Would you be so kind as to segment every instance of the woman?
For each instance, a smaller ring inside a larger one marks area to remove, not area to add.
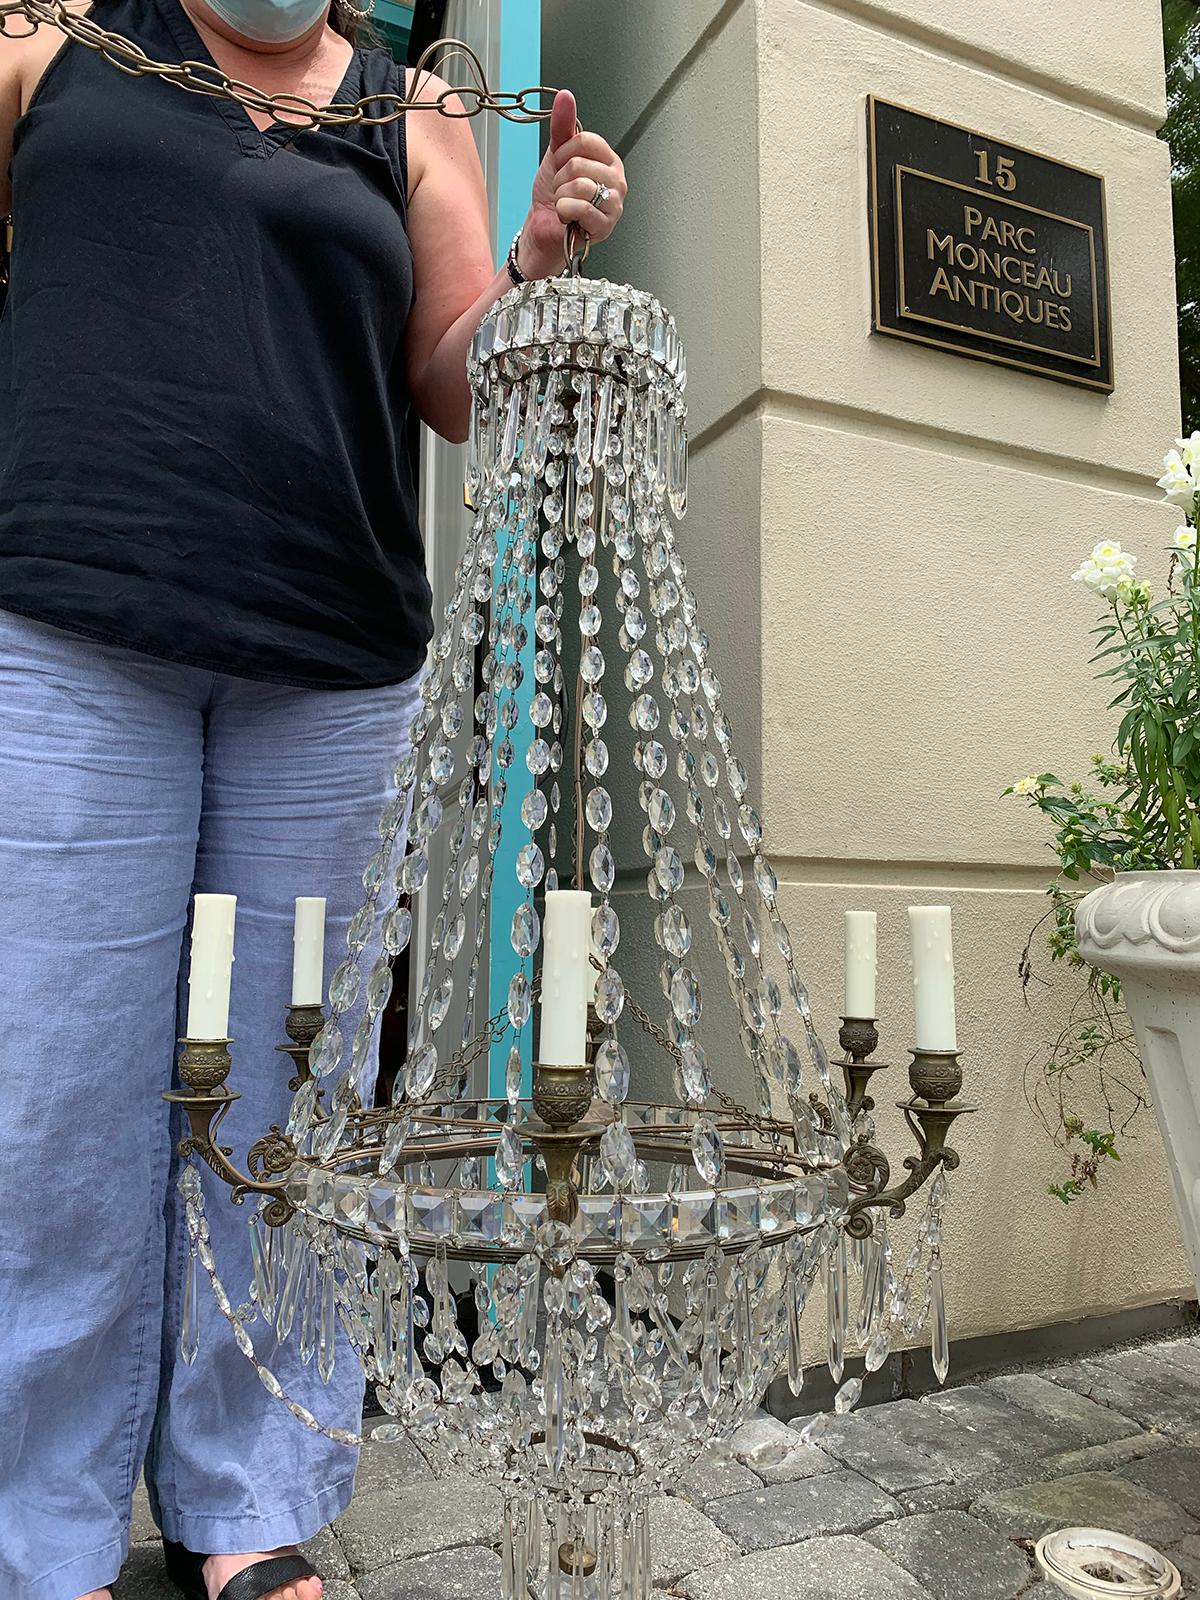
[[[188,903],[196,890],[239,896],[232,1016],[237,1103],[221,1133],[239,1151],[286,1109],[285,1073],[271,1047],[282,1037],[294,896],[325,892],[335,960],[396,764],[432,622],[402,428],[409,403],[440,434],[461,441],[468,427],[467,344],[484,311],[517,280],[559,271],[566,222],[603,240],[623,209],[624,169],[601,137],[576,133],[573,97],[559,93],[527,218],[505,268],[492,269],[484,185],[468,123],[425,112],[385,125],[310,130],[114,67],[45,26],[0,46],[0,169],[12,175],[13,251],[0,343],[0,955],[6,1010],[0,1065],[0,1592],[8,1600],[106,1600],[127,1550],[131,1494],[142,1466],[179,1583],[202,1600],[318,1600],[322,1586],[293,1549],[346,1508],[352,1487],[352,1454],[304,1430],[265,1392],[204,1293],[199,1355],[190,1367],[177,1361],[183,1249],[168,1112]],[[159,60],[210,59],[232,78],[322,104],[397,89],[403,80],[386,52],[352,47],[352,18],[320,0],[97,0],[95,19]],[[355,1426],[362,1377],[345,1349],[327,1388],[258,1322],[258,1352],[324,1422]],[[244,1220],[211,1178],[207,1196],[215,1253],[231,1283],[249,1281]]]

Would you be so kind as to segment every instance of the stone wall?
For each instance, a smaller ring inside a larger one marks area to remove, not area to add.
[[[585,124],[603,129],[626,158],[632,190],[626,223],[590,267],[655,291],[675,313],[689,352],[693,504],[681,533],[745,761],[761,779],[769,845],[783,884],[781,894],[826,1040],[835,1040],[841,989],[841,912],[852,905],[879,911],[881,1055],[901,1063],[912,1040],[905,906],[950,902],[956,921],[960,1038],[978,1115],[964,1131],[947,1247],[953,1333],[1016,1329],[1173,1298],[1190,1291],[1153,1118],[1139,1118],[1099,1194],[1065,1211],[1046,1189],[1065,1164],[1026,1105],[1025,1071],[1050,1042],[1074,987],[1044,965],[1027,1010],[1016,969],[1053,866],[1037,818],[999,791],[1016,776],[1044,768],[1081,776],[1110,726],[1086,661],[1094,611],[1068,577],[1095,538],[1113,535],[1140,553],[1151,577],[1174,525],[1150,484],[1178,422],[1168,152],[1155,136],[1165,114],[1158,0],[1109,0],[1102,22],[1084,0],[1036,9],[1019,0],[972,7],[919,0],[545,0],[545,80],[576,88]],[[865,101],[870,92],[1106,175],[1117,390],[1109,397],[869,334]],[[627,934],[622,969],[654,990],[654,947],[632,915],[644,881],[639,817],[626,838]],[[894,1113],[881,1126],[897,1158],[910,1147]],[[735,1044],[727,1037],[732,1087],[749,1092]],[[726,997],[723,976],[709,970],[709,1017]],[[899,1067],[879,1099],[890,1104],[906,1087]],[[705,896],[692,892],[697,927],[705,925]]]

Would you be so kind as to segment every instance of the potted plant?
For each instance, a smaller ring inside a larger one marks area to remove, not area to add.
[[[1044,772],[1012,786],[1052,820],[1065,877],[1078,880],[1081,869],[1107,879],[1077,902],[1062,893],[1052,940],[1093,969],[1091,991],[1105,1001],[1121,1000],[1128,1014],[1170,1165],[1176,1208],[1197,1284],[1200,1290],[1200,546],[1197,539],[1200,443],[1199,432],[1168,454],[1159,487],[1186,518],[1173,537],[1166,594],[1159,599],[1135,574],[1136,558],[1114,541],[1097,544],[1073,577],[1105,603],[1093,660],[1114,691],[1109,708],[1120,714],[1111,760],[1096,759],[1097,796]]]

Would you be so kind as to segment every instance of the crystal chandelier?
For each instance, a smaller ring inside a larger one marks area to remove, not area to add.
[[[253,1282],[246,1306],[225,1292],[210,1248],[198,1171],[186,1165],[182,1179],[192,1251],[182,1336],[184,1358],[195,1358],[197,1270],[204,1269],[243,1354],[304,1425],[355,1444],[288,1395],[255,1350],[255,1324],[299,1345],[327,1380],[335,1360],[358,1359],[390,1418],[373,1435],[414,1447],[435,1470],[469,1471],[500,1487],[505,1498],[504,1600],[642,1600],[651,1593],[646,1504],[707,1451],[719,1451],[782,1370],[795,1394],[802,1386],[801,1313],[818,1283],[839,1413],[854,1405],[863,1383],[842,1370],[855,1347],[870,1371],[931,1323],[935,1371],[944,1378],[948,1359],[941,1279],[941,1220],[961,1078],[956,1049],[915,1050],[904,1111],[920,1150],[894,1187],[871,1122],[874,1019],[843,1019],[844,1058],[832,1071],[797,970],[746,768],[739,758],[673,524],[687,500],[686,362],[674,319],[647,293],[583,276],[569,240],[565,275],[515,288],[488,312],[471,345],[470,537],[431,657],[396,797],[386,810],[327,1008],[294,1006],[287,1021],[295,1093],[286,1127],[257,1142],[242,1173],[214,1138],[230,1101],[228,1040],[185,1039],[180,1068],[192,1134],[182,1143],[256,1204],[249,1227]],[[623,969],[613,846],[615,798],[636,788],[658,967],[640,1001]],[[389,1107],[372,1108],[360,1096],[397,956],[425,929],[405,1065]],[[520,965],[495,1015],[477,1024],[501,833],[518,826],[518,903],[508,931]],[[751,1110],[720,1089],[710,1027],[723,1017],[736,1031],[756,1088]],[[469,1098],[470,1061],[480,1041],[510,1046],[506,1100]],[[894,1260],[885,1219],[931,1178],[924,1215],[907,1260]],[[712,938],[728,978],[728,994],[701,990],[696,947]],[[630,1095],[661,1066],[674,1077],[674,1098],[645,1103]],[[523,1092],[523,1043],[540,1026],[530,1094]],[[430,842],[448,832],[450,859],[431,870]],[[364,974],[359,959],[382,927],[383,952]],[[341,1021],[366,990],[359,1023],[348,1039]],[[707,928],[684,907],[707,895]]]

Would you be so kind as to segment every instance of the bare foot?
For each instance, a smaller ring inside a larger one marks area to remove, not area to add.
[[[255,1563],[280,1555],[297,1553],[294,1547],[285,1547],[271,1552],[230,1555],[213,1555],[208,1557],[203,1566],[203,1573],[210,1600],[216,1600],[222,1589],[231,1578]],[[324,1592],[320,1578],[311,1577],[286,1583],[281,1587],[270,1591],[264,1600],[321,1600]],[[100,1596],[96,1600],[110,1600],[110,1597]]]
[[[112,1600],[111,1591],[107,1588],[90,1591],[86,1594],[79,1597],[79,1600]]]

